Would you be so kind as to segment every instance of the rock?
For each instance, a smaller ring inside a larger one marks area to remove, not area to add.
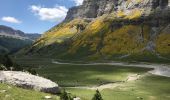
[[[78,97],[74,98],[72,99],[74,100],[82,100]]]
[[[43,98],[48,99],[52,99],[52,97],[50,96],[46,96]]]
[[[28,73],[17,71],[0,71],[0,80],[4,82],[5,83],[13,85],[24,88],[28,89],[32,89],[43,92],[51,93],[55,94],[60,92],[59,86],[55,83],[50,80],[46,79],[45,78],[33,75],[32,75]]]

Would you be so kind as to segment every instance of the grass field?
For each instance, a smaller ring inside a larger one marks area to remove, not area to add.
[[[0,100],[45,100],[45,96],[50,96],[53,98],[50,100],[59,100],[59,97],[57,96],[44,93],[31,90],[29,90],[23,89],[8,85],[0,83]]]
[[[105,100],[170,100],[170,86],[169,81],[170,83],[170,78],[161,77],[157,76],[148,75],[140,80],[138,80],[133,82],[125,83],[122,85],[113,89],[105,89],[100,91],[104,99]],[[66,89],[73,94],[82,98],[84,99],[82,100],[90,100],[93,95],[95,91],[94,90],[80,89],[68,89],[70,88]]]
[[[142,75],[144,76],[138,80],[129,82],[119,83],[122,84],[112,89],[104,89],[100,91],[104,99],[105,100],[170,100],[170,78],[162,77],[149,74],[145,74],[151,69],[142,68],[126,67],[117,66],[101,65],[100,66],[94,65],[96,66],[88,65],[62,65],[49,63],[51,62],[51,60],[43,59],[36,59],[29,58],[22,59],[24,58],[20,59],[17,59],[17,62],[25,66],[31,66],[42,76],[49,78],[57,83],[62,87],[66,89],[66,90],[74,95],[78,96],[82,98],[82,100],[91,100],[95,92],[95,90],[76,88],[69,88],[67,87],[74,86],[97,86],[106,83],[114,82],[125,81],[129,75],[133,74],[137,74]]]

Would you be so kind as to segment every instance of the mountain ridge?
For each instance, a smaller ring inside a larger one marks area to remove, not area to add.
[[[28,39],[32,41],[33,41],[40,37],[40,34],[36,33],[31,33],[27,34],[29,33],[25,33],[19,30],[14,29],[8,26],[2,25],[0,25],[0,36],[4,36],[13,38],[24,39]],[[33,37],[34,36],[36,37]]]

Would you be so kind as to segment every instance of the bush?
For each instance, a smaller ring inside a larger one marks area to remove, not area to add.
[[[95,92],[93,99],[92,97],[92,100],[103,100],[103,99],[99,91],[100,90],[96,90],[96,94]]]

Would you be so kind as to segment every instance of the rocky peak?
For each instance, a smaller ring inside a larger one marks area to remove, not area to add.
[[[168,7],[169,5],[170,7],[170,0],[84,0],[83,4],[79,6],[69,9],[68,13],[65,20],[71,20],[75,18],[95,18],[104,14],[106,14],[119,11],[121,10],[125,10],[140,9],[145,10],[145,12],[150,12],[148,11],[154,9],[159,8],[163,9]]]

